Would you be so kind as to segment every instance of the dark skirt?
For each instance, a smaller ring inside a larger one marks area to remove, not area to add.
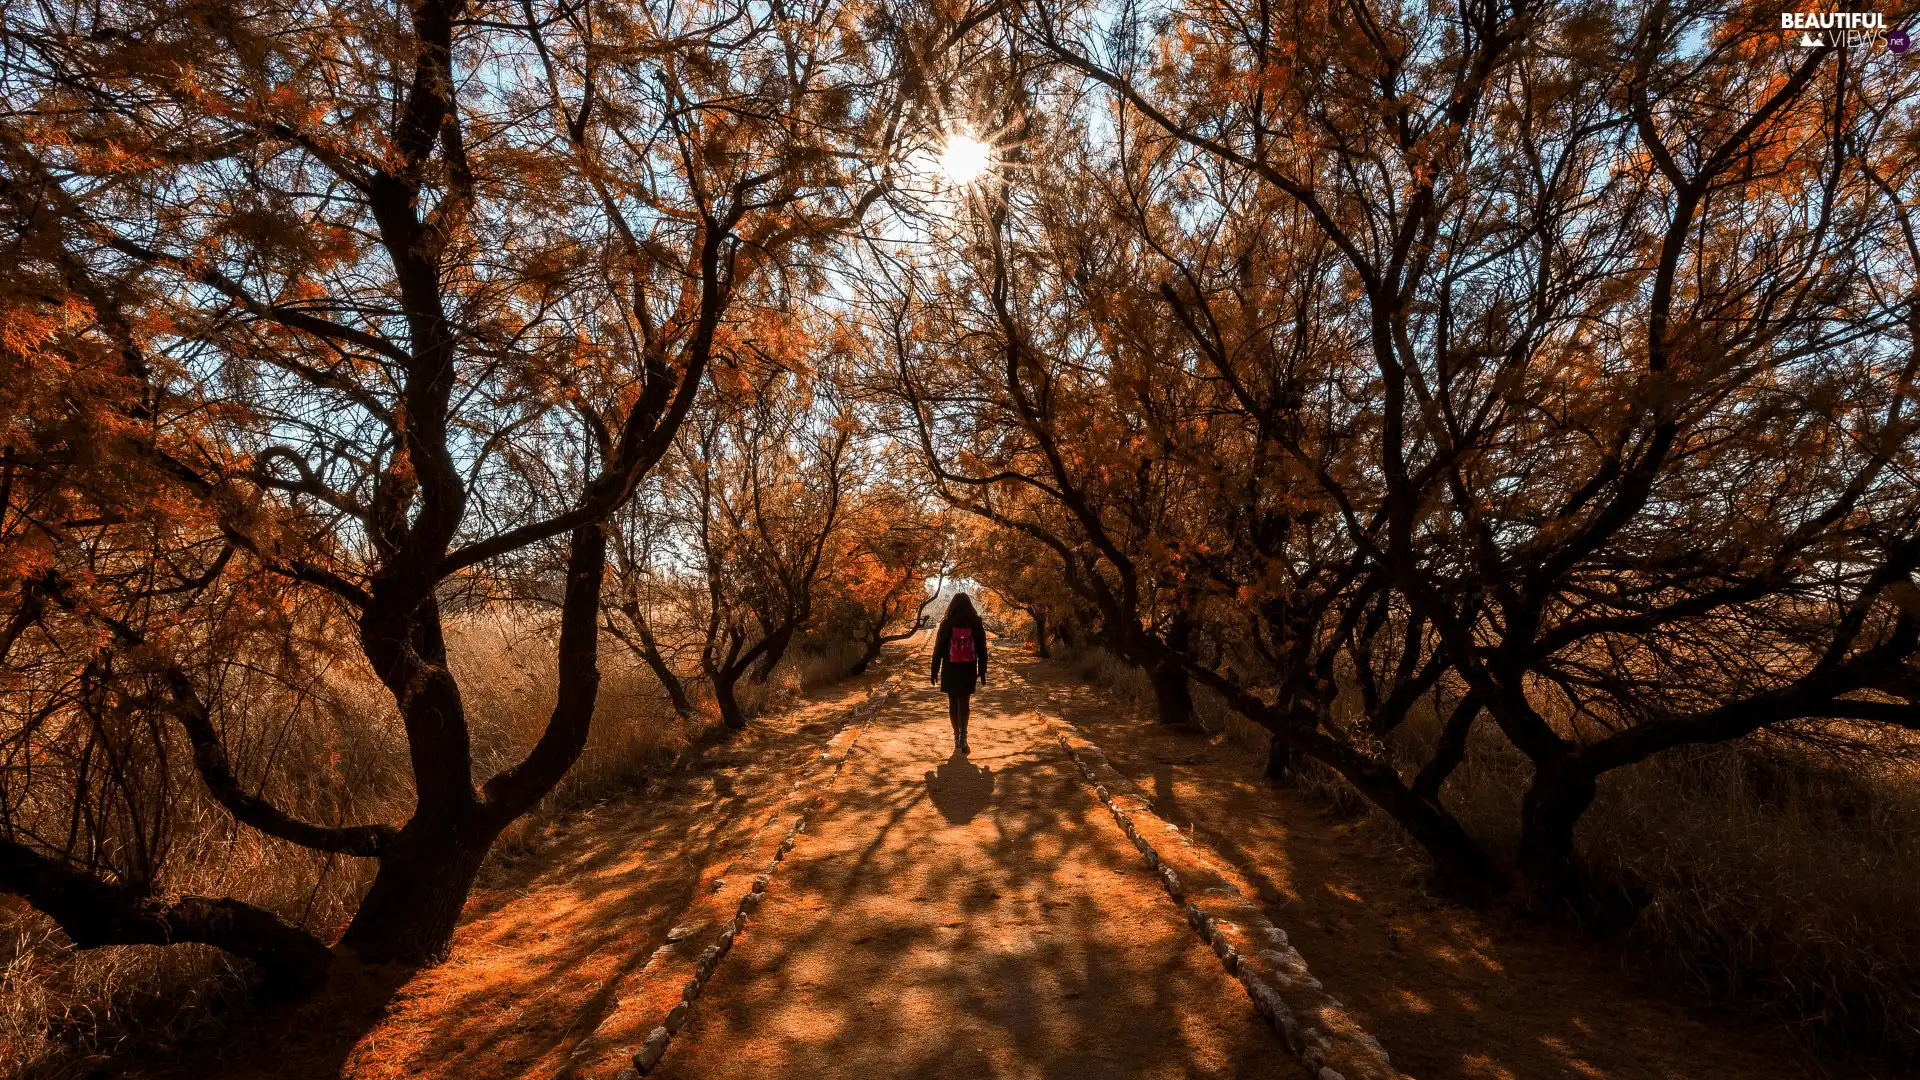
[[[957,694],[964,696],[970,695],[974,692],[977,679],[977,664],[972,662],[963,663],[941,663],[940,688],[942,692],[951,695]]]

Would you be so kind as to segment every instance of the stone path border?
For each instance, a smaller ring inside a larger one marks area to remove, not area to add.
[[[672,1036],[684,1028],[703,989],[763,899],[771,879],[804,830],[809,814],[820,806],[851,753],[869,718],[898,695],[903,677],[896,673],[869,689],[866,700],[849,708],[844,724],[766,820],[768,825],[792,813],[792,820],[777,842],[771,841],[763,824],[744,853],[728,864],[683,911],[678,924],[668,933],[667,942],[654,951],[635,983],[671,987],[686,977],[676,1001],[666,1008],[627,1067],[619,1072],[617,1080],[631,1080],[644,1075],[658,1064]],[[575,1055],[588,1051],[596,1036],[588,1035]],[[717,916],[730,910],[732,916],[721,921]],[[746,876],[765,860],[757,875]]]
[[[1365,1032],[1342,1004],[1325,992],[1283,930],[1273,925],[1256,902],[1249,900],[1223,862],[1153,810],[1151,802],[1132,781],[1110,765],[1103,751],[1064,718],[1055,718],[1049,728],[1115,820],[1157,874],[1167,895],[1183,909],[1188,923],[1220,959],[1227,972],[1241,983],[1257,1011],[1270,1021],[1289,1049],[1318,1080],[1403,1080],[1379,1042]]]

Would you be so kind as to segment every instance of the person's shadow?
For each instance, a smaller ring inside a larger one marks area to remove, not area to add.
[[[966,824],[989,803],[994,785],[992,770],[978,767],[956,751],[934,771],[928,771],[925,775],[931,802],[951,824]]]

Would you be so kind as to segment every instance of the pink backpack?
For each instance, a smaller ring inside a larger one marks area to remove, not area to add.
[[[975,651],[971,628],[956,627],[951,630],[948,661],[952,663],[972,663],[975,659]]]

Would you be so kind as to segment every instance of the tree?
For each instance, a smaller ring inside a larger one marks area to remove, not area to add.
[[[613,593],[603,618],[605,628],[645,663],[659,681],[675,713],[685,721],[699,716],[688,682],[691,658],[699,647],[698,630],[679,615],[693,608],[692,584],[664,569],[677,533],[664,489],[671,483],[675,459],[669,458],[660,475],[651,478],[613,522],[611,547],[614,553]]]
[[[88,652],[81,684],[117,677],[132,656],[156,689],[108,685],[115,707],[177,723],[208,793],[244,824],[291,843],[380,863],[343,941],[367,959],[425,962],[442,957],[474,874],[499,831],[542,799],[580,752],[594,708],[606,523],[668,451],[720,351],[735,296],[856,220],[885,185],[881,144],[901,129],[884,48],[832,3],[796,8],[521,5],[518,19],[480,14],[458,0],[423,0],[397,17],[186,3],[136,9],[48,6],[6,17],[16,103],[0,143],[10,230],[33,241],[12,253],[39,288],[13,292],[15,307],[51,330],[15,363],[79,392],[86,424],[62,424],[63,398],[40,394],[23,403],[39,430],[11,450],[16,469],[46,474],[9,491],[7,585],[18,598],[8,640],[15,653],[58,612],[91,625],[114,663]],[[60,491],[62,462],[91,454],[89,425],[114,431],[116,465],[166,482],[121,493],[136,513],[193,516],[197,533],[160,532],[163,550],[205,553],[141,589],[189,596],[206,575],[266,574],[294,605],[320,605],[353,623],[363,659],[390,691],[406,731],[417,805],[405,823],[324,826],[288,815],[236,776],[188,658],[172,654],[164,609],[88,597],[88,582],[47,569],[154,550],[145,540],[77,534],[13,498]],[[444,583],[541,544],[565,548],[557,707],[542,737],[523,760],[476,785],[461,691],[447,665],[438,595]],[[62,922],[80,945],[200,938],[264,959],[278,930],[249,909],[189,904],[207,931],[167,917],[154,868],[119,876],[34,832],[14,816],[0,882]],[[327,954],[309,939],[273,961],[307,983]],[[16,751],[32,756],[49,727],[17,730]],[[74,377],[96,356],[112,375]]]
[[[1012,144],[1005,172],[974,195],[949,262],[875,261],[891,277],[875,287],[872,348],[898,371],[894,389],[906,411],[906,434],[919,448],[937,494],[955,508],[1023,533],[1052,552],[1067,587],[1098,617],[1099,636],[1117,655],[1148,670],[1161,722],[1187,726],[1194,708],[1182,655],[1197,647],[1186,593],[1160,535],[1184,510],[1187,477],[1160,457],[1136,392],[1144,356],[1116,353],[1112,341],[1088,330],[1109,293],[1115,231],[1075,185],[1087,163],[1070,149],[1085,144],[1087,131],[1077,119],[1049,117],[1022,112],[1005,135]],[[975,77],[1015,89],[1009,108],[1040,95],[1045,65],[1012,47],[1004,58],[974,66]]]
[[[839,634],[859,644],[861,651],[848,673],[855,676],[864,673],[889,643],[908,639],[926,627],[926,610],[940,593],[929,581],[945,581],[950,566],[947,554],[949,526],[942,516],[929,511],[911,487],[884,481],[861,484],[852,497],[831,574],[827,575],[822,630],[829,635]]]
[[[1283,211],[1281,275],[1235,230],[1222,248],[1195,245],[1169,200],[1156,243],[1175,264],[1161,295],[1238,408],[1328,503],[1349,554],[1326,564],[1263,550],[1220,578],[1254,581],[1275,641],[1320,653],[1255,675],[1188,665],[1249,715],[1293,709],[1285,669],[1358,682],[1370,741],[1386,738],[1412,695],[1449,673],[1468,687],[1433,758],[1409,786],[1377,751],[1352,760],[1330,714],[1298,717],[1301,748],[1333,765],[1469,878],[1500,887],[1438,802],[1439,786],[1483,711],[1535,765],[1517,856],[1524,886],[1546,901],[1573,895],[1572,831],[1601,774],[1678,744],[1726,739],[1803,718],[1870,717],[1904,724],[1907,707],[1872,693],[1904,685],[1916,630],[1900,599],[1911,586],[1912,506],[1887,478],[1912,452],[1909,227],[1888,177],[1913,171],[1888,103],[1906,84],[1864,79],[1848,53],[1783,49],[1701,5],[1568,9],[1539,3],[1371,7],[1352,20],[1315,9],[1287,27],[1232,5],[1172,11],[1158,52],[1129,24],[1100,40],[1078,9],[1022,8],[1015,20],[1028,41],[1109,92],[1116,110],[1196,155],[1192,167],[1226,180],[1198,201],[1268,199]],[[1301,350],[1249,355],[1243,293],[1269,279],[1293,288],[1297,344],[1333,350],[1330,443],[1298,434],[1313,384],[1294,381]],[[1259,550],[1266,519],[1293,537],[1304,514],[1249,515],[1239,536]],[[1338,572],[1305,590],[1294,573],[1318,564]]]
[[[1081,605],[1051,568],[1053,553],[1029,536],[1000,527],[989,521],[973,517],[970,527],[960,527],[955,575],[977,583],[1000,606],[1027,615],[1036,656],[1050,657],[1050,640],[1063,633],[1071,634],[1071,622]]]
[[[739,696],[743,680],[765,684],[797,635],[813,617],[830,556],[843,533],[843,514],[857,468],[856,421],[805,371],[779,365],[761,373],[737,401],[719,400],[688,428],[682,440],[672,496],[685,561],[681,572],[697,586],[685,592],[693,607],[676,616],[688,625],[700,626],[698,665],[727,728],[745,729],[753,711]]]

